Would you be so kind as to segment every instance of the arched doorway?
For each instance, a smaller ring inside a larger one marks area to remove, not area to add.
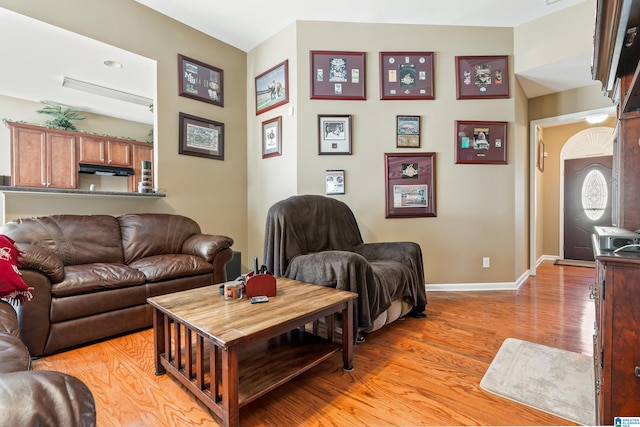
[[[564,145],[560,154],[560,218],[559,247],[562,258],[568,260],[589,261],[593,260],[593,251],[591,245],[591,236],[594,226],[611,226],[611,176],[613,145],[613,129],[609,127],[596,127],[581,131],[572,136]]]

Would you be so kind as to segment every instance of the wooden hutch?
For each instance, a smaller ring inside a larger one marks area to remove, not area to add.
[[[629,230],[640,230],[640,4],[640,0],[597,0],[597,9],[594,41],[593,78],[602,82],[604,89],[616,104],[618,121],[614,136],[613,176],[612,181],[613,225]],[[640,310],[640,252],[604,252],[599,250],[597,239],[593,238],[596,258],[596,283],[593,290],[593,295],[596,302],[596,320],[594,342],[596,393],[596,422],[601,425],[614,425],[616,417],[640,417]]]

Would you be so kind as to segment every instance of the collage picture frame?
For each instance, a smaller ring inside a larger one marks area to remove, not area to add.
[[[415,152],[413,153],[385,153],[385,194],[386,218],[436,217],[436,152]]]
[[[179,96],[190,98],[222,107],[224,107],[224,93],[223,70],[200,61],[178,54],[178,72]]]
[[[310,77],[311,99],[319,99],[366,100],[365,82],[366,78],[365,62],[366,52],[326,51],[310,51]]]

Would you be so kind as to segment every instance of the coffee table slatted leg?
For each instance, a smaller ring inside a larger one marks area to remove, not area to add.
[[[219,348],[212,343],[210,343],[210,371],[209,375],[210,379],[210,391],[211,397],[217,404],[222,400],[221,381],[220,368],[221,364]]]
[[[172,321],[168,316],[164,316],[164,352],[166,360],[169,362],[171,361],[171,325]]]
[[[173,358],[175,367],[179,372],[182,367],[182,357],[181,334],[181,327],[179,322],[174,322],[174,354]]]
[[[196,334],[196,384],[199,390],[204,390],[205,379],[204,376],[204,338]]]
[[[239,426],[239,402],[238,404],[239,393],[238,351],[236,347],[222,348],[222,393],[223,427],[234,426]]]
[[[348,300],[342,311],[342,324],[343,368],[344,371],[353,371],[353,356],[354,334],[354,317],[353,300]],[[346,320],[346,326],[345,323],[345,318]]]
[[[193,334],[190,328],[185,328],[184,339],[185,364],[184,370],[185,376],[190,380],[194,379],[193,378]]]
[[[163,375],[166,371],[164,367],[161,362],[161,354],[162,350],[165,346],[164,319],[165,316],[158,310],[154,308],[153,313],[154,335],[154,355],[155,371],[156,376]]]

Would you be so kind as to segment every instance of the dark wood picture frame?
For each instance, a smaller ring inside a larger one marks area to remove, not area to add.
[[[455,60],[457,95],[457,99],[486,99],[509,98],[509,57],[505,55],[500,56],[456,56]]]
[[[318,154],[323,155],[352,155],[352,115],[318,115]]]
[[[224,93],[223,70],[194,59],[178,54],[178,72],[179,96],[190,98],[222,107],[224,107]]]
[[[489,121],[455,121],[455,164],[507,164],[507,122]]]
[[[396,118],[396,148],[420,148],[420,116],[412,116],[398,115]]]
[[[331,195],[345,194],[345,170],[326,170],[325,182],[326,194]]]
[[[179,112],[179,154],[181,154],[220,160],[224,160],[224,124],[219,122]]]
[[[385,192],[386,218],[436,217],[436,152],[431,152],[418,153],[385,153]]]
[[[288,72],[288,60],[285,60],[261,74],[255,77],[255,95],[256,115],[260,114],[285,104],[289,103]]]
[[[268,120],[262,122],[262,159],[282,155],[282,116],[278,116],[278,117]]]
[[[435,99],[434,84],[434,52],[380,52],[379,56],[380,76],[380,100],[430,100]]]
[[[366,91],[365,87],[366,77],[366,52],[326,51],[310,51],[310,77],[311,99],[356,100],[366,100]]]

